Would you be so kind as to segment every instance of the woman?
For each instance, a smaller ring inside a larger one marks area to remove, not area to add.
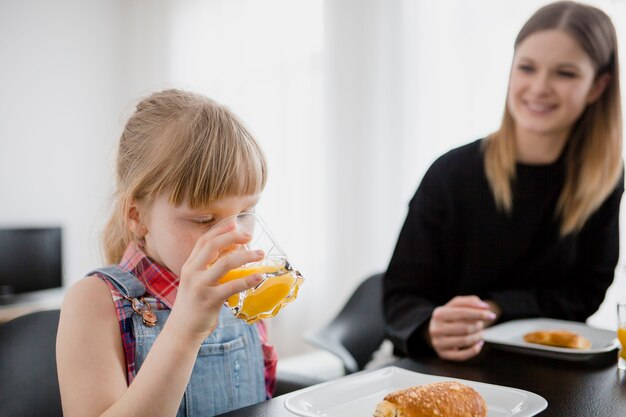
[[[598,309],[612,280],[619,253],[618,217],[623,185],[621,150],[622,140],[619,70],[615,29],[609,17],[599,9],[578,3],[566,1],[549,4],[537,11],[526,23],[517,36],[504,116],[500,129],[488,137],[453,150],[439,158],[426,173],[413,199],[384,281],[384,309],[390,337],[398,353],[415,356],[433,349],[443,359],[463,361],[477,355],[483,346],[482,330],[497,321],[534,317],[547,317],[583,321]]]

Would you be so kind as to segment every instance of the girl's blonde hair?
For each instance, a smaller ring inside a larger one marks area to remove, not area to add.
[[[530,35],[541,30],[559,29],[574,37],[595,64],[597,78],[604,74],[610,75],[610,81],[601,97],[586,108],[572,129],[566,148],[566,179],[558,201],[555,215],[559,216],[561,221],[561,236],[581,229],[589,217],[603,202],[613,190],[622,173],[622,128],[618,55],[615,29],[609,17],[597,8],[569,1],[561,1],[542,7],[527,21],[516,38],[515,49]],[[513,204],[512,189],[516,166],[514,120],[506,107],[500,129],[488,137],[484,144],[486,175],[497,204],[501,209],[510,212]]]
[[[127,122],[120,139],[117,161],[117,183],[114,209],[103,233],[104,252],[107,263],[119,263],[129,242],[140,239],[133,234],[129,225],[129,214],[132,203],[138,203],[148,206],[163,192],[168,192],[171,204],[180,205],[184,200],[193,208],[200,207],[226,196],[251,195],[261,192],[265,185],[267,172],[266,161],[261,149],[251,134],[230,110],[199,94],[177,90],[166,90],[153,94],[139,102],[134,113]]]

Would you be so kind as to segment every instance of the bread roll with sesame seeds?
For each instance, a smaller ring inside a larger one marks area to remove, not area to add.
[[[407,389],[395,391],[389,394],[378,404],[373,417],[487,417],[487,406],[482,396],[471,387],[454,381],[448,381],[415,386]]]

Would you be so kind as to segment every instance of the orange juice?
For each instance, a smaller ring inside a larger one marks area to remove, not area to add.
[[[256,287],[229,297],[227,301],[228,306],[234,311],[236,316],[251,324],[261,319],[272,317],[286,304],[297,297],[297,291],[303,279],[296,272],[285,269],[285,263],[277,265],[257,265],[237,268],[230,271],[218,281],[222,283],[257,273],[263,274],[266,278]]]
[[[272,311],[290,292],[295,280],[290,274],[285,274],[280,276],[269,278],[260,286],[248,292],[239,313],[247,317],[254,317],[262,313]]]
[[[622,347],[620,351],[620,355],[625,361],[626,359],[626,327],[619,327],[618,330],[618,338],[620,342]]]
[[[244,267],[240,267],[229,271],[221,278],[219,280],[220,283],[224,283],[250,275],[257,273],[266,274],[272,274],[278,272],[284,265],[253,265],[255,266]]]

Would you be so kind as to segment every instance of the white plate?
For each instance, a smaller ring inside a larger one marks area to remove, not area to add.
[[[527,391],[501,386],[465,380],[428,375],[410,371],[392,366],[375,371],[359,373],[297,391],[288,397],[284,403],[287,410],[300,416],[311,417],[331,417],[372,416],[377,404],[390,392],[412,386],[441,381],[457,381],[472,387],[484,397],[488,407],[488,417],[502,417],[507,416],[524,417],[533,416],[547,408],[547,402],[543,397]]]
[[[585,360],[590,359],[599,354],[610,352],[619,346],[615,331],[595,328],[579,322],[540,318],[532,319],[515,320],[496,325],[484,331],[484,340],[497,348],[535,355],[568,360]],[[584,350],[547,346],[525,342],[523,338],[524,334],[541,330],[567,330],[575,332],[588,339],[592,345],[590,349]]]

